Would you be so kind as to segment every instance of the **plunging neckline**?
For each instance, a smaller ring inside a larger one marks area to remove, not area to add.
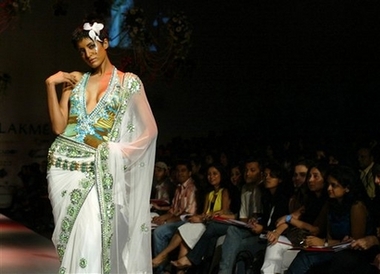
[[[106,89],[104,93],[97,102],[94,107],[90,112],[88,110],[86,100],[87,102],[86,90],[87,92],[87,85],[91,75],[91,74],[89,71],[85,81],[84,86],[83,99],[84,111],[87,116],[92,116],[93,113],[96,113],[96,111],[98,107],[107,96],[112,89],[111,85],[115,76],[116,70],[117,72],[116,67],[113,67],[112,75],[111,76]]]

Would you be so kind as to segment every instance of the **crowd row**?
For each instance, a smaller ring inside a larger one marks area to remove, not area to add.
[[[196,273],[243,273],[249,268],[262,273],[377,273],[380,266],[379,232],[380,222],[380,167],[374,154],[375,144],[358,147],[356,151],[356,162],[343,163],[335,157],[326,157],[323,150],[316,150],[312,158],[298,154],[298,158],[275,157],[268,146],[264,154],[245,157],[244,162],[229,163],[226,153],[221,153],[218,159],[209,155],[202,161],[195,155],[190,155],[189,160],[179,160],[169,165],[163,161],[156,162],[152,192],[152,243],[153,255],[152,266],[156,273],[192,271]],[[337,250],[336,246],[342,249],[342,242],[344,251],[334,252],[320,252]],[[316,251],[309,247],[323,247]]]

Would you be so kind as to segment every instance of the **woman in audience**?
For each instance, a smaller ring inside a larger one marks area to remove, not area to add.
[[[177,234],[175,234],[166,248],[152,260],[153,267],[157,267],[165,261],[170,253],[178,247],[179,247],[179,257],[185,256],[190,248],[191,249],[199,239],[205,230],[204,222],[216,216],[233,219],[237,218],[236,214],[239,210],[240,203],[239,192],[236,187],[230,184],[228,178],[227,174],[222,165],[213,163],[208,167],[207,176],[208,183],[214,188],[206,196],[203,214],[198,215],[188,216],[188,222],[178,228]]]
[[[302,196],[295,196],[295,200],[298,197],[303,198],[290,205],[297,204],[301,204],[296,211],[290,211],[292,214],[284,216],[278,220],[277,224],[276,233],[271,234],[272,237],[268,237],[269,244],[266,250],[264,263],[261,269],[261,273],[281,273],[281,269],[285,269],[290,265],[283,265],[283,253],[292,247],[292,242],[291,233],[296,236],[298,234],[302,236],[303,234],[318,235],[323,234],[323,227],[326,227],[324,220],[326,216],[326,210],[321,210],[326,207],[327,195],[327,182],[326,178],[329,166],[324,163],[318,163],[311,166],[309,172],[302,177],[307,178],[307,183],[302,183],[308,187],[308,189]],[[305,171],[296,165],[295,172],[300,170]],[[284,232],[284,235],[280,235]]]
[[[305,241],[306,246],[323,246],[327,247],[344,242],[350,239],[356,240],[369,235],[373,231],[366,204],[367,204],[368,198],[360,181],[357,172],[350,168],[337,165],[330,170],[327,176],[329,201],[328,203],[327,228],[328,234],[325,239],[314,236],[308,236]],[[315,252],[301,250],[288,269],[288,274],[299,274],[306,273],[314,266],[331,260],[333,256],[334,252]]]
[[[308,272],[311,274],[344,274],[348,273],[353,274],[376,274],[380,272],[380,210],[380,197],[378,197],[380,185],[380,165],[375,164],[373,168],[373,172],[376,191],[376,198],[372,202],[373,211],[372,212],[372,217],[374,218],[376,229],[373,234],[351,242],[351,248],[335,253],[332,259],[326,263],[314,267]]]
[[[244,167],[238,163],[231,165],[230,174],[230,180],[232,184],[232,185],[236,186],[240,191],[244,182],[244,176],[243,178],[244,171]]]

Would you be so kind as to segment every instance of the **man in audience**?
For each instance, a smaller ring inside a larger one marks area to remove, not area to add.
[[[172,204],[167,213],[153,218],[151,223],[158,225],[156,229],[153,232],[153,252],[155,257],[166,247],[179,226],[185,222],[181,220],[180,216],[186,214],[195,214],[197,209],[196,194],[197,189],[191,176],[191,165],[189,161],[179,161],[176,165],[176,178],[178,186],[175,192]],[[157,273],[163,272],[164,264],[157,268]]]
[[[169,210],[171,202],[173,198],[175,190],[175,184],[171,180],[169,176],[169,172],[167,164],[164,162],[160,161],[155,163],[153,181],[151,193],[151,201],[152,207],[151,211],[160,214],[166,213],[167,210]]]
[[[358,153],[358,160],[360,171],[360,178],[362,182],[365,187],[369,197],[372,199],[375,197],[375,187],[374,178],[372,174],[372,168],[374,164],[374,158],[372,154],[371,148],[366,146],[363,146],[359,148]]]
[[[261,194],[260,185],[263,180],[263,168],[260,160],[253,158],[246,160],[244,177],[246,183],[243,187],[241,196],[240,221],[247,222],[252,218],[257,218],[262,213]],[[179,268],[185,268],[194,265],[199,265],[207,251],[209,251],[210,243],[215,243],[217,238],[226,234],[230,226],[231,225],[217,222],[212,222],[207,225],[206,230],[192,250],[185,256],[176,261],[172,262],[173,265]]]

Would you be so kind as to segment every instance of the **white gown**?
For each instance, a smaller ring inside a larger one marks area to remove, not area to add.
[[[152,273],[151,260],[150,209],[149,199],[154,167],[157,128],[141,82],[137,76],[129,73],[125,74],[123,81],[120,81],[115,68],[107,90],[93,111],[87,115],[85,100],[85,91],[89,73],[85,74],[72,92],[70,100],[70,114],[69,123],[64,133],[58,136],[50,148],[48,158],[49,165],[48,176],[49,197],[52,205],[55,224],[55,228],[52,239],[61,261],[60,273]]]

